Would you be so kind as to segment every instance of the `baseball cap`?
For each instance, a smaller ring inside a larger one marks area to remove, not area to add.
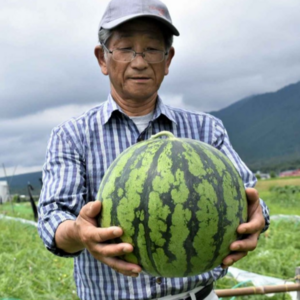
[[[111,0],[108,5],[105,11],[99,26],[99,32],[102,28],[107,29],[112,29],[118,26],[123,23],[136,18],[143,17],[149,17],[161,22],[168,28],[169,28],[173,35],[179,36],[179,32],[172,23],[172,22],[167,6],[162,2],[158,0]]]

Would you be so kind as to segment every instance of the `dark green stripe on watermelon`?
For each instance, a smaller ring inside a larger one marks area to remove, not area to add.
[[[230,161],[219,151],[207,145],[197,141],[185,139],[169,138],[165,139],[154,139],[139,143],[131,147],[119,156],[106,173],[99,189],[98,197],[103,203],[101,218],[101,227],[107,227],[113,225],[123,227],[124,233],[120,241],[131,243],[134,247],[134,253],[124,256],[124,259],[141,265],[145,271],[152,275],[168,277],[178,277],[189,276],[202,273],[216,267],[229,252],[229,244],[237,239],[236,229],[239,224],[246,221],[246,199],[242,180]]]

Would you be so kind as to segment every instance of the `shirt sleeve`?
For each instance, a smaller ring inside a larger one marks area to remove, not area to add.
[[[66,220],[75,220],[78,215],[81,208],[85,203],[86,194],[85,175],[85,170],[82,156],[78,150],[77,146],[73,138],[61,128],[57,128],[53,130],[50,138],[46,154],[46,160],[43,169],[43,185],[38,206],[39,219],[38,222],[38,231],[47,249],[56,255],[67,257],[74,257],[80,254],[81,252],[70,254],[56,247],[55,240],[55,233],[59,225]]]
[[[214,137],[213,146],[220,150],[223,153],[231,160],[241,176],[244,183],[245,188],[254,187],[257,181],[255,176],[249,169],[241,159],[237,153],[236,153],[231,144],[226,130],[221,120],[216,118],[216,124],[214,130]],[[260,203],[265,220],[265,226],[262,231],[262,232],[266,231],[269,227],[270,223],[270,219],[269,210],[267,206],[264,201],[260,198]]]

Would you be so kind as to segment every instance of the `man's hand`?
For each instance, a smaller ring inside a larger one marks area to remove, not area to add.
[[[141,267],[135,264],[129,263],[117,258],[117,257],[133,251],[132,245],[125,243],[112,244],[106,243],[108,240],[120,237],[123,233],[122,229],[118,227],[101,228],[97,227],[96,217],[100,213],[101,207],[101,201],[95,201],[87,204],[82,208],[79,215],[75,221],[65,221],[58,227],[56,235],[55,235],[57,246],[67,252],[72,253],[79,251],[85,248],[98,260],[114,269],[116,271],[127,276],[137,277],[141,271]]]
[[[237,233],[242,234],[248,236],[242,240],[237,241],[233,242],[230,246],[230,250],[234,251],[234,253],[230,254],[223,260],[222,267],[226,268],[230,266],[234,263],[242,258],[247,255],[248,251],[252,251],[256,248],[259,236],[261,232],[265,225],[265,220],[263,215],[257,190],[253,188],[247,188],[246,192],[248,204],[248,222],[241,224],[237,229]]]

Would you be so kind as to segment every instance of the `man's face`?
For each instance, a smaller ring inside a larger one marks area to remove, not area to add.
[[[108,75],[110,79],[112,96],[116,99],[128,100],[139,101],[144,101],[157,96],[157,92],[163,80],[164,76],[168,74],[168,69],[172,58],[174,54],[174,49],[172,48],[169,53],[162,62],[152,64],[145,61],[141,55],[137,55],[132,62],[117,62],[112,58],[112,54],[106,53],[102,62],[98,58],[103,74]],[[152,49],[166,51],[163,35],[157,23],[148,19],[137,19],[128,22],[120,26],[113,34],[106,45],[109,50],[120,49],[131,49],[139,53],[148,49]]]

